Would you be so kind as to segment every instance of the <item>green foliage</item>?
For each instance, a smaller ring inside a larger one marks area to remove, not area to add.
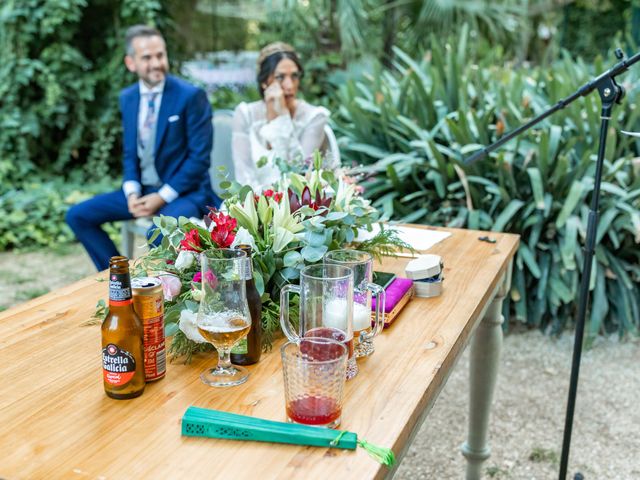
[[[157,0],[108,2],[103,0],[53,0],[45,2],[33,0],[9,0],[0,8],[0,96],[3,100],[0,109],[0,194],[35,170],[61,176],[72,167],[82,166],[94,176],[119,166],[118,155],[113,155],[119,134],[118,91],[127,81],[122,63],[123,52],[122,37],[124,29],[134,23],[144,22],[155,23],[161,12],[161,4]]]
[[[389,1],[359,0],[320,0],[311,2],[279,1],[253,3],[264,5],[263,18],[256,16],[260,27],[257,43],[261,46],[276,40],[286,40],[296,47],[307,70],[302,89],[307,98],[324,103],[342,81],[346,70],[358,70],[375,58],[390,66],[394,58],[393,46],[397,45],[414,56],[428,47],[431,35],[439,36],[456,34],[469,24],[477,43],[502,45],[515,57],[530,35],[528,4],[550,7],[549,0],[474,0],[454,1],[432,0]]]
[[[555,465],[558,464],[558,453],[554,450],[541,447],[534,447],[532,451],[529,456],[529,460],[533,462],[540,463],[550,463]]]
[[[252,86],[240,90],[228,87],[217,88],[210,96],[210,102],[214,110],[225,109],[233,110],[240,102],[251,102],[261,99],[257,89]]]
[[[583,257],[581,245],[584,241],[599,128],[599,100],[596,94],[581,99],[510,143],[486,160],[467,167],[460,160],[481,146],[485,146],[571,93],[611,62],[597,61],[593,67],[565,56],[550,69],[501,67],[490,52],[478,52],[468,46],[468,36],[462,35],[454,46],[432,39],[432,50],[418,61],[397,50],[396,71],[379,70],[362,81],[349,83],[339,93],[336,131],[343,135],[341,152],[345,161],[367,165],[360,170],[368,177],[365,193],[386,215],[401,221],[519,233],[522,241],[516,257],[511,299],[505,306],[512,318],[558,332],[574,317]],[[638,70],[629,70],[622,79],[630,87],[623,106],[617,107],[609,133],[603,179],[596,265],[591,279],[593,304],[588,331],[590,339],[601,331],[637,332],[640,325],[640,248],[640,176],[630,160],[637,155],[637,141],[616,135],[616,129],[638,130],[637,90]]]
[[[58,179],[45,181],[35,178],[26,180],[20,190],[9,190],[0,195],[0,211],[4,212],[0,217],[0,252],[13,248],[21,249],[39,247],[51,247],[74,240],[73,234],[64,221],[64,217],[69,206],[103,191],[117,188],[114,182],[105,180],[87,185],[79,182],[69,183]],[[106,230],[112,235],[117,235],[116,227],[111,227]]]
[[[192,58],[199,53],[226,50],[243,50],[249,40],[249,22],[245,19],[234,16],[220,16],[224,11],[219,12],[220,0],[166,0],[168,13],[172,19],[175,26],[175,41],[180,47],[182,58]],[[236,5],[233,11],[237,11],[239,5]]]
[[[637,4],[634,8],[629,0],[577,0],[563,9],[561,22],[559,26],[561,46],[568,49],[574,54],[585,58],[592,59],[598,55],[603,54],[609,49],[618,46],[621,34],[628,33],[633,26],[628,18],[634,9],[638,9]]]

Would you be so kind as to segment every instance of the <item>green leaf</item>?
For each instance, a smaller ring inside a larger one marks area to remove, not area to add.
[[[165,324],[165,337],[170,337],[176,334],[179,330],[179,324],[177,323],[167,323],[169,324]]]
[[[603,268],[597,267],[596,282],[591,305],[591,312],[589,324],[589,336],[592,337],[596,336],[599,332],[606,316],[609,311],[609,300],[606,293],[606,280]]]
[[[562,228],[569,217],[573,212],[580,201],[584,190],[584,183],[579,181],[574,181],[571,186],[570,190],[555,223],[557,228]]]
[[[319,246],[305,246],[300,252],[302,256],[306,262],[313,263],[317,262],[321,260],[329,248],[325,245]]]
[[[580,219],[575,216],[571,216],[567,221],[560,249],[562,257],[562,262],[567,270],[576,270],[576,265],[575,258],[579,250],[578,241],[578,231],[580,224]]]
[[[534,255],[530,248],[522,241],[518,250],[518,254],[522,259],[527,266],[532,275],[537,279],[539,279],[541,275],[541,272]]]
[[[536,204],[536,208],[540,210],[545,210],[544,191],[542,180],[542,177],[539,169],[535,168],[528,168],[527,171],[530,179],[532,190]]]
[[[514,198],[500,214],[496,219],[493,225],[491,230],[500,232],[504,230],[506,226],[517,212],[526,204],[522,201]]]
[[[283,262],[285,267],[293,267],[302,261],[302,256],[299,252],[295,251],[290,251],[285,254],[283,258]]]
[[[263,278],[262,274],[258,269],[254,269],[253,275],[255,284],[257,290],[259,295],[261,296],[264,294],[265,290],[264,278]]]

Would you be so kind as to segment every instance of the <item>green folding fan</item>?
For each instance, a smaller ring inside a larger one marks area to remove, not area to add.
[[[244,440],[291,444],[355,450],[358,445],[366,450],[371,456],[384,465],[391,466],[395,463],[395,458],[391,449],[377,446],[369,443],[363,439],[358,439],[356,433],[303,425],[268,420],[242,415],[190,406],[186,411],[182,419],[182,436],[195,436],[236,440]]]

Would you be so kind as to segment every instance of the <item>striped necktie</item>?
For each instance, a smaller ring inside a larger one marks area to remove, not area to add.
[[[155,102],[158,92],[152,92],[145,94],[148,98],[147,108],[147,112],[142,126],[139,133],[139,141],[142,149],[145,149],[154,129],[156,121],[156,113]]]

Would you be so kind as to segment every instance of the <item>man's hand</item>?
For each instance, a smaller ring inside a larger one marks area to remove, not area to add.
[[[131,193],[127,198],[128,210],[132,215],[135,219],[139,217],[144,216],[141,212],[141,207],[140,196],[136,193]]]
[[[151,193],[140,198],[139,197],[135,216],[150,216],[154,214],[166,204],[163,198],[157,193]]]

